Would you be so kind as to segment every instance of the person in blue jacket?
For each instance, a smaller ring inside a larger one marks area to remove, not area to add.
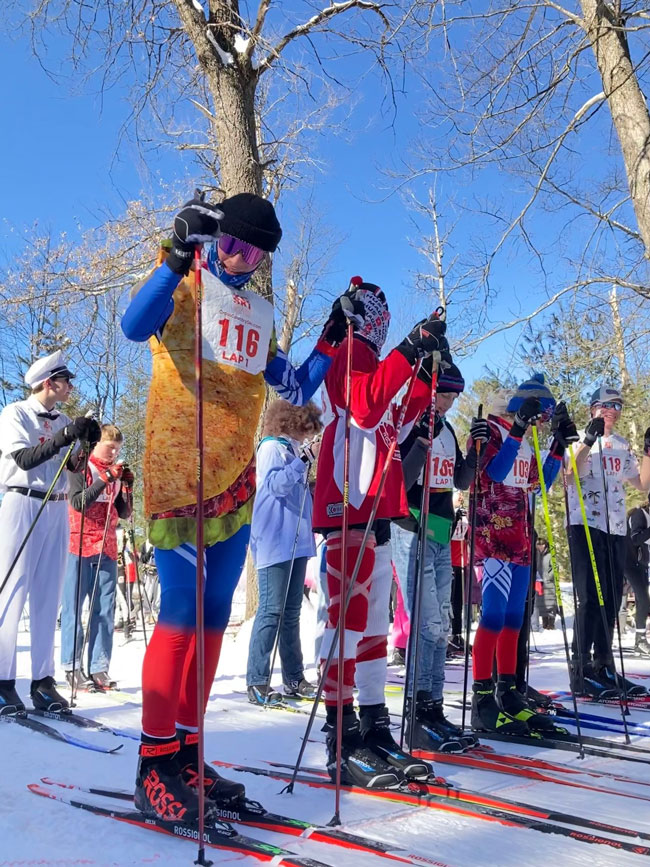
[[[285,694],[301,697],[315,697],[315,687],[305,679],[300,637],[300,616],[307,562],[316,552],[312,521],[312,503],[308,477],[310,467],[318,453],[320,442],[316,437],[322,430],[320,409],[311,401],[302,407],[295,407],[285,401],[279,400],[272,403],[265,414],[262,439],[257,450],[256,494],[251,527],[251,552],[258,576],[259,601],[250,641],[246,680],[249,699],[253,704],[278,703],[282,698],[280,693],[270,688],[270,657],[279,630],[279,653]]]
[[[204,483],[205,658],[204,673],[206,703],[214,680],[234,590],[243,569],[249,538],[255,482],[254,439],[268,384],[293,405],[304,405],[317,390],[346,331],[347,317],[363,312],[353,287],[336,301],[317,345],[300,367],[294,369],[275,339],[272,303],[245,286],[279,244],[282,231],[271,202],[253,194],[239,193],[224,200],[217,208],[196,197],[177,213],[169,253],[135,293],[121,323],[125,336],[135,341],[149,341],[153,365],[147,412],[144,468],[145,510],[161,586],[161,613],[144,658],[143,672],[143,724],[135,796],[136,806],[146,814],[169,820],[197,821],[198,739],[195,628],[196,538],[196,475],[192,452],[195,435],[194,346],[195,275],[190,275],[197,247],[210,244],[201,263],[203,341]],[[244,793],[243,785],[220,778],[212,766],[205,766],[206,797],[220,807],[237,801]]]

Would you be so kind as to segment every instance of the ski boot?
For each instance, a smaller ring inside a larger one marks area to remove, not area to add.
[[[647,636],[644,629],[644,631],[637,631],[635,638],[634,655],[646,658],[650,658],[650,644],[648,641]]]
[[[516,720],[526,723],[530,730],[550,734],[557,733],[556,728],[550,716],[533,711],[526,700],[517,689],[515,675],[500,675],[497,684],[497,702],[500,709]]]
[[[303,677],[300,681],[291,681],[283,685],[284,692],[286,696],[308,699],[314,699],[317,691],[317,687],[309,682]]]
[[[480,745],[478,737],[470,732],[465,732],[458,726],[445,717],[444,711],[443,700],[441,699],[436,700],[430,697],[425,701],[422,712],[424,718],[439,731],[447,731],[450,738],[459,739],[463,742],[466,749],[470,749]]]
[[[73,677],[75,683],[74,692],[76,693],[81,691],[85,692],[94,691],[95,687],[92,679],[82,670],[76,669],[74,674],[72,670],[65,671],[65,677],[69,687],[73,691]]]
[[[245,786],[239,782],[231,781],[220,776],[212,766],[204,762],[204,786],[206,798],[222,807],[229,807],[245,797]],[[177,759],[183,781],[192,789],[196,789],[198,785],[198,734],[182,729],[177,729],[179,748]]]
[[[390,666],[400,667],[404,667],[406,663],[405,654],[405,649],[396,647],[393,650],[392,656],[388,664]]]
[[[371,789],[397,787],[404,776],[382,759],[365,744],[360,732],[360,724],[350,705],[350,710],[343,713],[342,724],[341,767],[341,782],[346,785]],[[327,769],[332,781],[336,782],[337,768],[337,753],[336,734],[337,728],[336,713],[328,709],[328,720],[322,729],[326,734],[327,758]]]
[[[102,691],[117,689],[117,682],[111,679],[107,671],[91,673],[90,677],[95,689]]]
[[[154,739],[145,737],[140,746],[134,798],[135,807],[145,815],[171,822],[180,821],[194,825],[198,822],[199,812],[199,800],[196,791],[184,781],[178,756],[180,745],[178,739]],[[206,825],[214,826],[215,821],[219,826],[217,807],[206,800],[205,805],[205,815]]]
[[[15,680],[0,680],[0,715],[7,715],[19,713],[24,713],[25,709],[25,705],[16,691],[15,686]]]
[[[534,688],[530,684],[526,684],[518,689],[532,710],[538,712],[541,710],[547,712],[552,711],[554,706],[553,701],[549,696],[545,695]]]
[[[476,680],[472,687],[473,691],[471,721],[472,731],[484,731],[516,736],[530,736],[530,730],[525,722],[514,718],[499,708],[494,695],[494,683],[492,679]]]
[[[249,701],[254,704],[276,706],[281,705],[283,701],[282,696],[279,692],[264,684],[260,685],[251,685],[247,687],[247,692]]]
[[[601,701],[616,700],[619,695],[617,687],[603,678],[600,672],[596,672],[592,663],[584,663],[582,667],[582,675],[578,664],[575,660],[572,664],[571,677],[571,690],[577,696],[586,698],[595,702]]]
[[[409,780],[428,777],[433,771],[433,767],[426,762],[415,758],[400,748],[393,738],[390,729],[390,715],[385,705],[379,704],[367,706],[361,706],[359,710],[361,736],[365,745],[382,760],[402,774]]]
[[[431,712],[432,699],[430,693],[418,691],[415,708],[415,712],[411,731],[411,723],[410,700],[406,703],[406,715],[405,736],[409,749],[449,753],[461,753],[467,749],[468,745],[463,739],[462,732],[455,735],[451,733],[448,727],[442,726]]]
[[[52,676],[48,676],[31,682],[30,693],[34,707],[38,710],[57,712],[63,711],[69,708],[69,704],[67,700],[56,691],[56,682]]]
[[[605,665],[596,673],[599,679],[612,686],[616,693],[617,698],[621,690],[624,690],[627,698],[631,699],[647,697],[648,693],[647,689],[643,686],[635,683],[623,677],[615,671],[613,667]]]
[[[459,634],[452,634],[448,641],[447,650],[446,654],[448,658],[460,657],[464,654],[465,644],[463,637]]]

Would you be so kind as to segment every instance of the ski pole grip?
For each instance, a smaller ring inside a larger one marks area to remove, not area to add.
[[[479,404],[477,418],[482,420],[483,414],[483,403]],[[480,450],[481,444],[478,440],[475,444],[475,448],[477,457],[480,457]]]

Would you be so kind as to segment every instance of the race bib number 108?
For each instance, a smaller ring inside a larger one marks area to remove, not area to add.
[[[202,310],[203,342],[203,358],[234,367],[256,374],[264,370],[273,328],[273,307],[268,301],[251,291],[227,287],[207,270],[203,268],[202,275],[204,288]]]

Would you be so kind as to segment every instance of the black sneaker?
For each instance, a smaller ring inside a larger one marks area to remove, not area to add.
[[[247,687],[248,698],[251,703],[261,705],[275,705],[282,704],[283,700],[282,695],[277,691],[263,684],[261,685],[251,685]]]
[[[214,767],[204,762],[204,780],[205,796],[212,802],[216,802],[222,807],[229,807],[245,797],[245,786],[240,783],[223,778],[217,772]],[[179,749],[177,759],[183,780],[191,789],[196,789],[198,785],[198,734],[181,729],[177,730]]]
[[[418,718],[431,724],[441,733],[447,732],[450,739],[460,739],[466,748],[471,748],[479,745],[478,737],[470,732],[465,732],[459,727],[446,718],[442,699],[435,700],[429,695],[423,695],[418,692],[418,699],[416,707],[416,713]]]
[[[515,719],[499,707],[494,696],[494,683],[491,678],[475,681],[472,688],[473,690],[471,720],[471,726],[474,731],[492,732],[516,736],[530,736],[530,730],[525,722]]]
[[[530,707],[523,695],[517,690],[515,675],[502,675],[498,678],[496,699],[500,709],[511,717],[526,724],[531,731],[535,731],[551,733],[556,730],[550,715],[538,713]]]
[[[199,810],[199,801],[196,790],[187,785],[182,776],[178,755],[180,745],[178,739],[160,740],[148,739],[140,745],[134,797],[135,807],[145,815],[171,822],[178,821],[193,825],[198,822]],[[211,827],[218,826],[218,830],[229,835],[235,834],[231,826],[219,822],[217,808],[206,800],[205,807],[205,820]]]
[[[389,788],[398,786],[403,776],[365,745],[360,733],[360,724],[354,712],[343,713],[342,726],[341,763],[341,782],[346,785],[368,788]],[[326,734],[327,758],[327,769],[332,781],[336,783],[337,769],[336,718],[331,718],[322,729]]]
[[[416,759],[407,752],[401,749],[392,736],[390,729],[390,715],[385,705],[360,706],[359,712],[361,736],[365,745],[390,766],[403,774],[408,779],[426,778],[433,773],[433,767],[420,759]]]
[[[102,691],[109,690],[117,688],[117,682],[111,679],[107,671],[91,673],[90,677],[95,688]]]
[[[309,682],[303,677],[300,681],[291,681],[283,686],[284,693],[288,696],[310,699],[315,698],[317,691],[317,687],[313,684]]]
[[[25,705],[16,691],[15,686],[15,680],[0,680],[0,715],[9,714],[21,713],[25,711]]]
[[[64,710],[69,708],[69,704],[67,700],[56,691],[56,682],[52,676],[48,676],[31,682],[30,694],[35,709],[55,712]]]
[[[75,693],[82,691],[86,692],[94,690],[95,687],[93,681],[83,670],[77,669],[74,673],[74,680],[76,685],[74,689]],[[73,689],[73,670],[68,670],[64,672],[66,680],[71,690]]]
[[[402,667],[406,665],[405,651],[404,649],[395,647],[390,660],[387,664],[391,666]]]

